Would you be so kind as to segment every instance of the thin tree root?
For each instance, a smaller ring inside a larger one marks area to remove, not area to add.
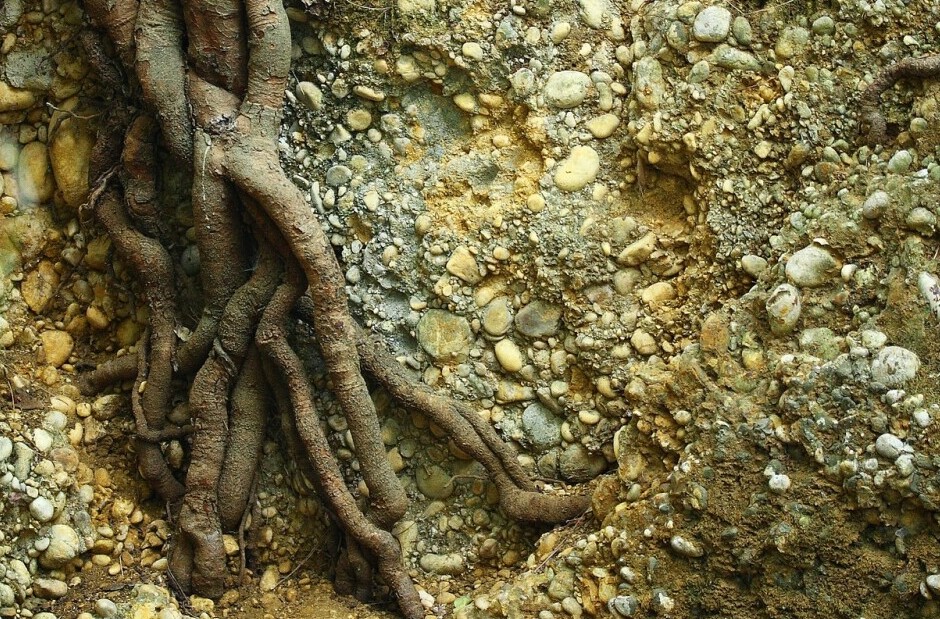
[[[874,145],[888,143],[887,122],[881,110],[881,96],[899,80],[915,78],[922,79],[940,77],[940,54],[928,56],[915,58],[905,58],[890,65],[877,75],[862,94],[861,99],[860,121],[861,131],[868,143]]]

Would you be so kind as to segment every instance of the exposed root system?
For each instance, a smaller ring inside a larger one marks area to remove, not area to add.
[[[869,144],[885,144],[888,140],[887,122],[881,110],[881,96],[899,80],[916,78],[923,79],[940,77],[940,54],[925,57],[905,58],[890,65],[877,75],[862,94],[860,119],[863,131]]]
[[[82,378],[85,391],[96,391],[115,381],[134,380],[132,403],[136,428],[135,446],[141,474],[172,510],[179,528],[169,561],[173,577],[182,589],[215,598],[237,579],[228,576],[222,532],[232,532],[242,539],[255,484],[265,425],[272,416],[282,424],[285,446],[312,480],[348,542],[337,567],[337,587],[364,599],[372,593],[374,571],[393,593],[406,618],[425,615],[391,529],[405,512],[410,500],[388,461],[365,374],[401,405],[422,414],[446,431],[457,446],[483,464],[499,491],[505,514],[525,521],[555,523],[579,516],[588,508],[586,497],[540,495],[517,462],[516,454],[468,404],[451,400],[414,383],[382,344],[358,326],[348,311],[343,275],[315,214],[281,168],[276,148],[291,51],[289,24],[280,0],[86,0],[87,12],[110,39],[131,82],[121,89],[132,98],[104,122],[91,162],[92,197],[88,206],[142,286],[149,311],[149,326],[134,354],[112,360]],[[177,164],[191,172],[194,224],[200,257],[204,310],[187,341],[177,339],[181,322],[175,266],[166,244],[165,214],[160,212],[158,169],[159,142]],[[292,341],[287,322],[298,317],[308,323],[316,337],[334,397],[348,422],[369,500],[364,504],[350,491],[324,433],[310,381]],[[176,479],[160,444],[187,436],[190,463],[184,479]],[[168,421],[180,382],[187,384],[192,425],[176,426]],[[96,37],[84,40],[104,82],[116,82],[119,71],[109,64]]]

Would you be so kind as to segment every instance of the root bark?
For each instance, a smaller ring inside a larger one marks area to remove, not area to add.
[[[134,274],[150,311],[148,329],[134,352],[101,365],[81,379],[83,390],[97,391],[114,382],[134,380],[132,403],[136,428],[135,446],[142,476],[171,507],[178,528],[170,559],[172,578],[184,590],[218,598],[229,581],[222,536],[225,531],[244,536],[267,420],[279,416],[287,449],[314,485],[348,541],[337,569],[338,587],[363,598],[372,594],[374,570],[397,599],[401,612],[410,619],[425,615],[391,529],[410,505],[403,486],[391,467],[381,439],[380,422],[364,376],[368,375],[401,405],[421,413],[446,431],[458,447],[482,463],[499,491],[503,510],[512,518],[549,524],[577,517],[588,508],[586,497],[541,495],[524,472],[512,450],[469,404],[452,400],[414,383],[382,344],[358,326],[348,310],[343,274],[319,221],[281,168],[277,147],[283,93],[287,85],[291,44],[287,16],[280,0],[153,0],[86,0],[90,17],[111,38],[125,72],[135,81],[124,91],[139,96],[107,119],[91,160],[92,212]],[[205,306],[197,325],[187,342],[177,340],[181,324],[172,256],[164,245],[169,231],[159,192],[157,135],[174,162],[191,171],[193,213]],[[296,314],[311,326],[328,374],[330,391],[347,419],[369,500],[361,503],[350,490],[324,432],[310,381],[294,347],[288,323]],[[188,436],[190,464],[181,481],[169,467],[160,447],[164,441]],[[187,383],[192,426],[176,427],[167,421],[179,383]],[[99,72],[111,82],[119,72],[99,61]]]

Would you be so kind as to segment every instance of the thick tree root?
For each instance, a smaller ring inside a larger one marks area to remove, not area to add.
[[[874,145],[888,143],[887,123],[881,110],[881,96],[899,80],[914,78],[923,79],[935,77],[940,77],[940,54],[916,58],[905,58],[890,65],[877,75],[862,94],[860,116],[861,130],[868,143]]]
[[[500,494],[500,505],[510,518],[551,524],[579,516],[589,508],[586,497],[540,495],[518,462],[515,452],[470,405],[449,399],[415,383],[386,349],[358,326],[348,311],[343,274],[319,222],[280,166],[277,142],[292,47],[287,19],[281,0],[87,0],[88,13],[111,38],[126,72],[137,79],[126,91],[139,93],[145,115],[115,114],[108,118],[91,159],[92,211],[141,285],[150,312],[148,329],[135,352],[113,360],[82,377],[81,388],[90,393],[115,382],[134,380],[132,403],[136,431],[135,444],[142,476],[170,506],[177,525],[170,556],[171,579],[183,590],[218,598],[229,581],[222,532],[236,532],[243,541],[272,393],[289,453],[317,491],[347,539],[336,569],[338,588],[363,599],[373,595],[375,570],[408,619],[424,617],[424,610],[403,563],[400,546],[390,531],[410,504],[402,484],[393,471],[381,439],[380,423],[364,374],[388,392],[398,404],[422,414],[445,431],[459,448],[483,464]],[[204,299],[203,313],[187,342],[177,341],[180,320],[173,262],[165,246],[169,232],[156,176],[157,134],[176,163],[192,171],[191,196]],[[327,370],[329,388],[348,423],[369,500],[359,501],[349,489],[325,435],[308,378],[286,326],[295,309],[312,328]],[[189,443],[190,463],[183,483],[172,475],[160,443],[181,438]],[[169,425],[171,405],[182,381],[187,384],[192,426]],[[101,46],[88,39],[101,74],[112,83],[118,71],[100,59]]]

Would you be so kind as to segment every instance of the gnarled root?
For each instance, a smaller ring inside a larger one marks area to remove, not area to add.
[[[552,524],[579,516],[589,508],[586,497],[540,495],[518,462],[514,451],[469,404],[451,400],[415,383],[382,344],[359,328],[348,311],[343,274],[319,221],[281,168],[277,147],[282,103],[290,61],[290,31],[281,0],[149,0],[86,0],[89,14],[111,37],[126,72],[136,77],[144,115],[112,114],[91,158],[92,210],[140,284],[149,309],[149,328],[133,353],[104,364],[81,379],[87,393],[114,382],[134,380],[132,404],[136,428],[135,444],[142,476],[172,508],[177,527],[170,558],[171,577],[181,589],[212,597],[222,595],[228,572],[222,540],[224,532],[244,533],[273,394],[285,441],[303,474],[313,483],[347,540],[337,571],[337,586],[362,598],[373,594],[373,569],[392,592],[406,618],[423,617],[424,612],[391,530],[410,504],[402,484],[390,466],[381,438],[380,423],[364,375],[368,375],[401,405],[422,414],[446,431],[456,446],[482,463],[499,491],[501,508],[512,518]],[[158,134],[175,162],[192,171],[191,197],[205,304],[197,326],[186,343],[177,341],[180,320],[172,257],[165,247],[169,233],[155,175]],[[359,501],[349,489],[322,428],[310,382],[286,325],[295,311],[313,328],[332,392],[348,423],[369,501]],[[186,437],[191,460],[183,482],[174,477],[160,447],[164,441]],[[192,426],[168,424],[173,395],[186,382]],[[99,61],[99,70],[114,82],[116,69]]]
[[[862,94],[861,101],[860,120],[861,130],[867,142],[872,145],[883,144],[888,141],[887,130],[887,123],[881,110],[881,96],[899,80],[903,79],[916,78],[922,79],[940,76],[940,54],[916,58],[905,58],[890,65],[877,75]]]

